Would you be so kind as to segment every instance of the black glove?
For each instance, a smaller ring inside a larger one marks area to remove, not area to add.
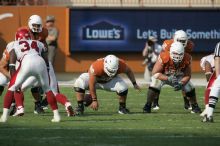
[[[170,75],[169,77],[168,75],[168,80],[167,81],[173,85],[178,84],[178,80],[176,76],[172,75]]]
[[[174,91],[178,91],[182,89],[183,85],[183,83],[181,82],[176,83],[178,84],[174,84]]]

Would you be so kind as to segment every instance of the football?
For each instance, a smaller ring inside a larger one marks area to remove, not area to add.
[[[83,102],[86,107],[88,107],[92,102],[92,98],[91,94],[88,93],[87,92],[84,96]]]

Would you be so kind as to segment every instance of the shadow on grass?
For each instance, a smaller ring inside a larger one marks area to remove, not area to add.
[[[219,135],[214,136],[205,134],[201,135],[195,132],[189,133],[182,131],[183,133],[166,131],[158,129],[154,130],[146,130],[128,129],[110,129],[100,129],[95,127],[91,128],[86,127],[84,128],[77,128],[59,127],[58,125],[53,127],[33,127],[27,126],[22,128],[18,126],[13,125],[3,126],[1,124],[0,137],[0,145],[15,146],[13,145],[20,146],[56,146],[103,146],[152,146],[165,146],[163,145],[172,146],[193,146],[200,145],[198,146],[213,145],[219,145],[220,143]]]

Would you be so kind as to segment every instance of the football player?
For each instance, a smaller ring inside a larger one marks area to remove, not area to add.
[[[159,97],[161,88],[164,84],[167,84],[173,87],[174,87],[174,91],[177,91],[182,90],[186,93],[187,97],[189,97],[192,104],[192,111],[190,112],[196,113],[200,113],[201,111],[195,99],[196,99],[195,89],[192,85],[190,81],[189,81],[191,77],[191,56],[187,53],[185,53],[184,48],[184,46],[179,42],[175,42],[171,44],[170,51],[165,51],[161,52],[155,65],[152,72],[153,76],[152,77],[152,81],[149,87],[147,97],[147,101],[143,109],[144,114],[145,113],[151,113],[151,108],[153,100],[155,96]]]
[[[7,51],[8,50],[4,50],[3,55],[0,61],[0,95],[1,97],[3,90],[4,92],[4,87],[6,86],[9,81],[10,77],[10,74],[8,68],[9,55]]]
[[[217,102],[220,95],[220,75],[219,77],[220,73],[220,43],[217,43],[214,53],[214,63],[215,69],[216,79],[213,84],[209,95],[209,103],[208,101],[209,106],[206,109],[204,117],[202,121],[203,122],[214,122],[213,117],[213,113]]]
[[[43,89],[43,90],[47,97],[47,99],[50,105],[54,115],[52,120],[50,121],[55,122],[59,122],[60,120],[60,115],[59,115],[57,103],[54,95],[50,88],[49,83],[49,78],[47,74],[47,70],[48,64],[47,57],[45,54],[46,50],[47,50],[44,45],[40,42],[35,40],[31,40],[31,36],[28,30],[26,29],[18,29],[20,30],[16,32],[16,40],[12,48],[10,46],[10,50],[6,50],[8,51],[10,55],[9,62],[9,68],[11,77],[8,89],[6,94],[4,98],[4,104],[3,113],[1,117],[0,122],[6,122],[8,118],[8,113],[10,105],[12,101],[13,95],[14,97],[16,102],[17,110],[15,114],[16,115],[21,116],[24,114],[23,95],[21,90],[22,84],[29,77],[33,76],[37,78]],[[16,60],[20,62],[19,66],[16,70]]]
[[[183,47],[184,47],[184,51],[190,55],[191,55],[192,51],[194,47],[194,43],[190,40],[188,40],[187,34],[182,30],[177,30],[174,34],[173,39],[165,40],[162,46],[163,51],[170,51],[171,45],[174,42],[178,42],[182,43]],[[184,101],[184,109],[189,110],[187,109],[191,109],[191,107],[188,97],[187,97],[185,92],[183,91],[182,93]],[[157,95],[154,100],[153,109],[159,109],[156,107],[159,107],[159,103],[158,102],[159,98]]]
[[[48,36],[48,32],[46,28],[44,27],[43,26],[41,17],[37,15],[33,15],[29,17],[28,22],[28,26],[23,26],[19,28],[18,27],[18,32],[21,29],[27,29],[30,33],[32,41],[33,40],[37,40],[41,42],[46,46],[47,46],[46,41],[46,37]],[[34,87],[30,89],[32,90],[31,91],[33,98],[34,96],[35,102],[35,108],[34,113],[39,114],[44,112],[41,106],[41,98],[42,98],[40,93],[41,91],[40,87]]]
[[[76,110],[76,114],[81,115],[84,111],[84,107],[83,100],[85,93],[86,90],[90,90],[89,91],[92,97],[92,102],[90,106],[93,110],[98,110],[99,105],[97,96],[96,91],[96,89],[101,89],[109,91],[116,92],[119,98],[119,108],[118,113],[121,114],[127,114],[130,112],[129,111],[126,107],[126,100],[128,92],[128,87],[126,83],[124,81],[119,75],[119,74],[124,73],[126,74],[132,83],[135,89],[141,90],[140,89],[140,88],[136,82],[135,76],[130,68],[125,62],[124,60],[120,59],[114,55],[108,55],[104,58],[101,58],[92,63],[89,69],[88,73],[84,73],[79,76],[76,80],[74,84],[74,89],[76,93],[77,103],[78,101],[78,106]]]
[[[200,116],[204,116],[206,113],[206,109],[208,108],[209,96],[211,88],[212,87],[214,82],[216,78],[215,71],[214,73],[215,68],[214,63],[214,54],[210,54],[210,55],[205,56],[201,59],[200,64],[201,67],[205,74],[207,82],[208,82],[205,90],[204,97],[205,110],[200,114]]]
[[[22,29],[28,29],[31,35],[31,39],[33,40],[37,40],[41,42],[47,47],[46,39],[48,35],[48,30],[44,27],[43,26],[41,17],[37,15],[31,15],[28,21],[28,27],[26,26],[20,28],[17,30]],[[49,62],[49,66],[48,66],[50,81],[50,86],[53,92],[56,96],[55,96],[57,101],[63,105],[64,105],[67,112],[67,116],[74,116],[74,114],[72,106],[67,97],[59,92],[57,79],[56,78],[53,67],[51,64],[51,62]],[[40,105],[39,101],[41,98],[41,96],[39,92],[39,87],[34,87],[31,89],[32,95],[36,98],[34,99],[38,101],[36,102],[35,103],[36,111],[40,107],[41,109],[41,103]],[[25,86],[29,86],[32,84],[27,82],[25,83],[24,83],[23,87],[26,88]],[[32,78],[33,79],[29,79],[30,82],[36,82],[36,79]],[[46,99],[44,99],[44,104],[46,101],[46,105],[48,104]]]

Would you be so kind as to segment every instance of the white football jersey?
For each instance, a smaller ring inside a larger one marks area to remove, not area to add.
[[[206,61],[210,63],[212,68],[214,68],[214,54],[210,54],[210,55],[205,56],[201,59],[200,63],[200,67],[201,65],[202,70],[205,70],[205,63]]]
[[[6,47],[6,49],[8,53],[12,50],[14,45],[14,41],[12,41],[8,43]]]
[[[20,59],[24,57],[22,56],[29,55],[41,55],[41,53],[46,51],[46,46],[45,48],[44,44],[39,41],[35,40],[21,40],[17,41],[11,42],[7,45],[7,49],[9,53],[12,49],[14,49],[17,57],[17,60],[21,60]]]

